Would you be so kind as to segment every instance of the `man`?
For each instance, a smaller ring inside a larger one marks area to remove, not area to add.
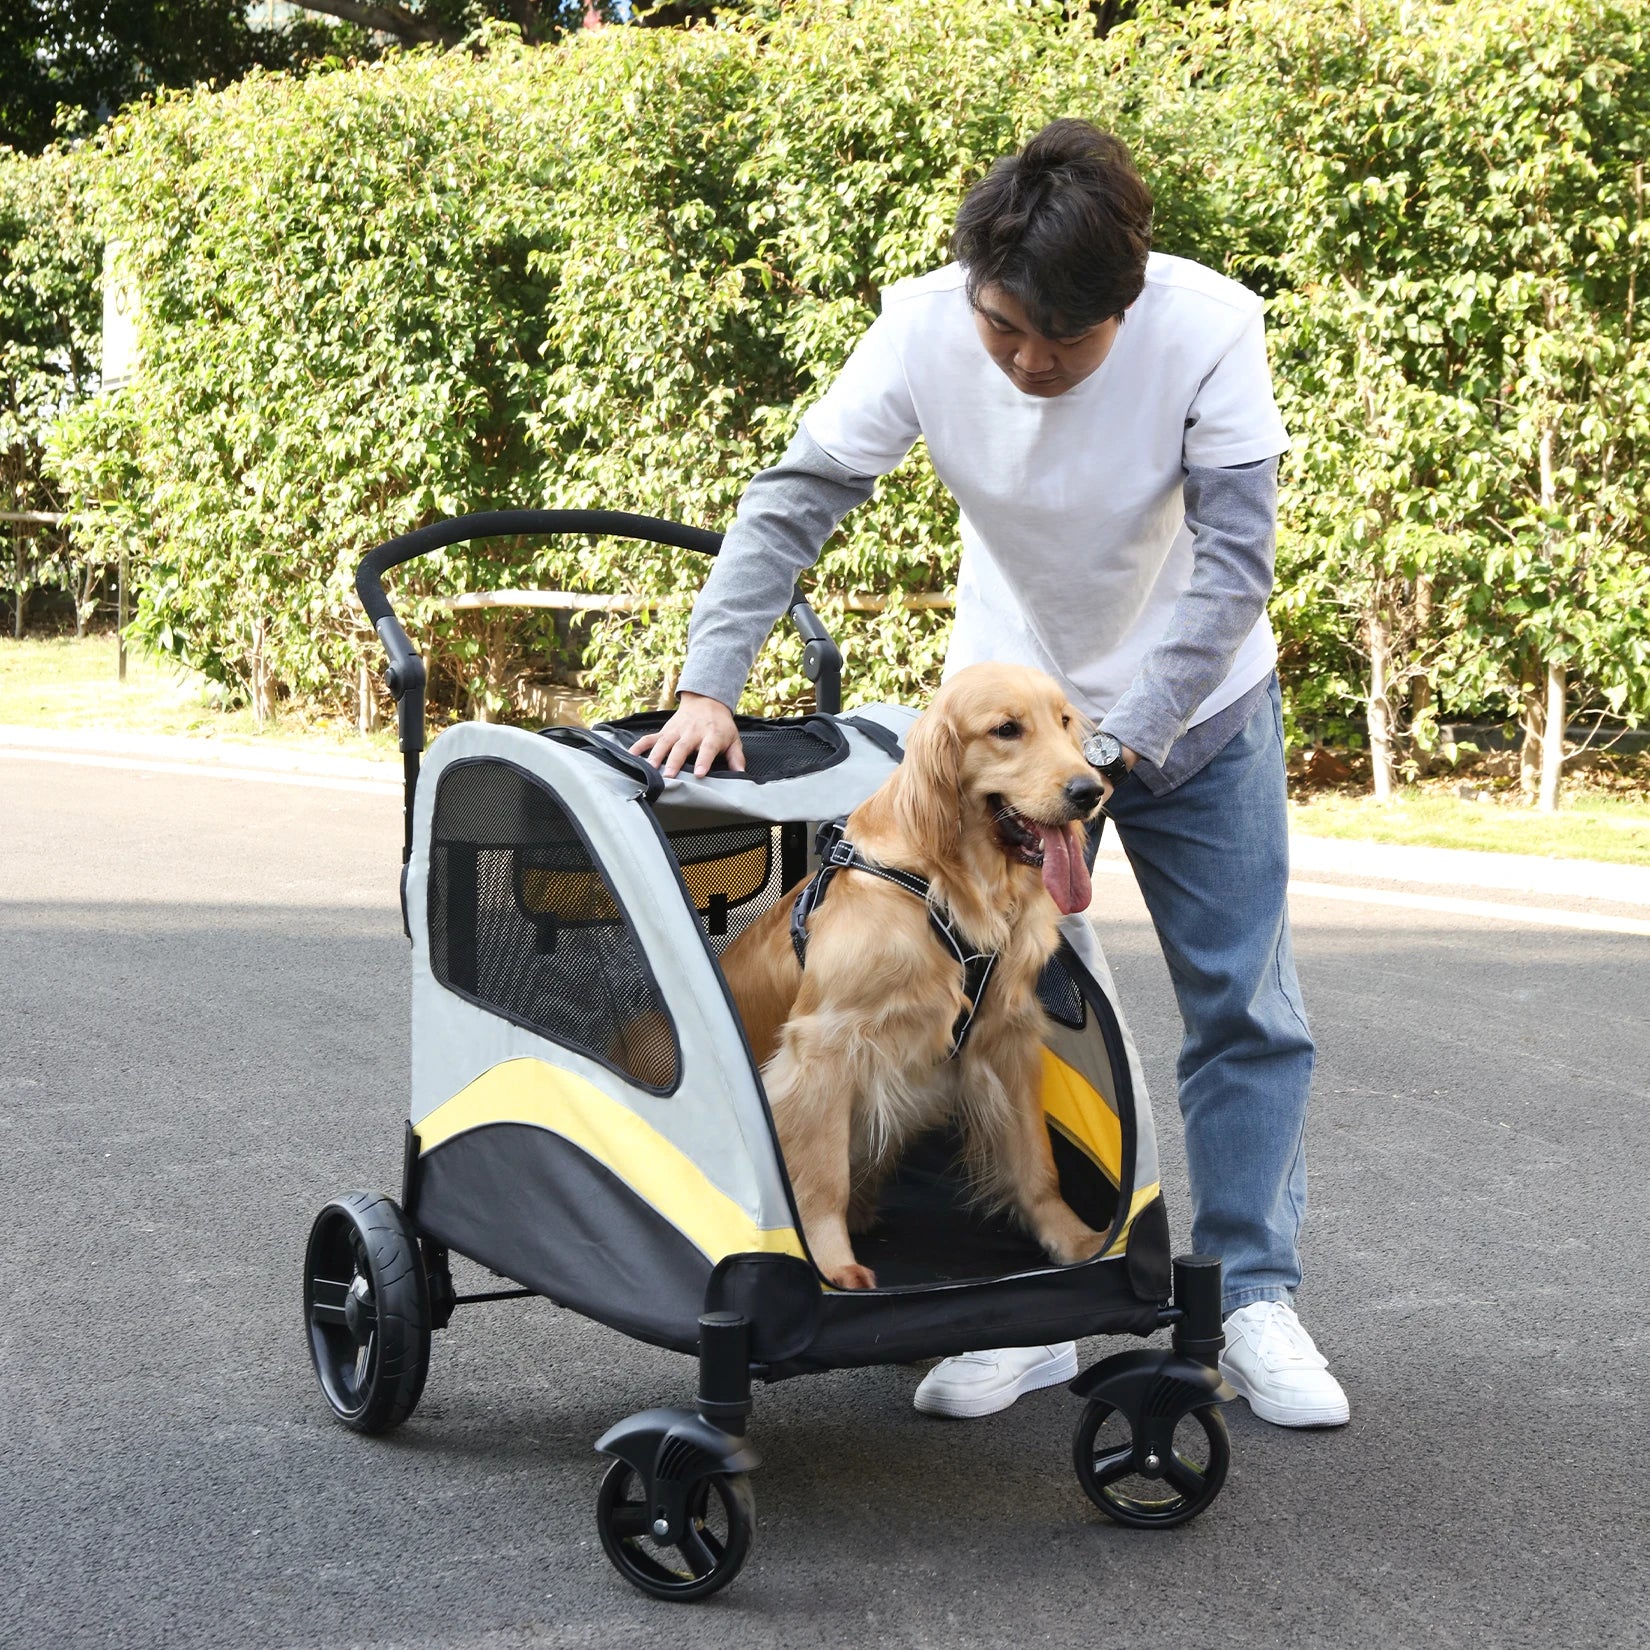
[[[958,500],[963,548],[946,673],[986,658],[1043,668],[1100,727],[1096,756],[1114,823],[1158,932],[1186,1029],[1177,1074],[1193,1202],[1193,1246],[1223,1259],[1227,1347],[1221,1370],[1263,1419],[1295,1427],[1345,1423],[1348,1401],[1293,1310],[1305,1199],[1304,1122],[1314,1051],[1296,981],[1288,926],[1285,773],[1274,641],[1264,608],[1273,580],[1277,460],[1289,444],[1271,394],[1260,299],[1196,263],[1149,253],[1152,198],[1120,141],[1077,119],[1053,122],[970,190],[954,225],[953,265],[888,289],[880,315],[823,398],[809,410],[781,462],[752,481],[694,613],[678,711],[658,734],[637,743],[666,774],[744,763],[731,713],[762,641],[836,524],[923,437],[936,472]],[[924,1378],[914,1401],[926,1413],[981,1416],[1076,1373],[1074,1346],[979,1352],[945,1360]]]

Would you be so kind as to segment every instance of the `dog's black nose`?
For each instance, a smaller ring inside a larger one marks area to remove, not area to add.
[[[1084,777],[1077,777],[1068,781],[1064,788],[1064,795],[1075,817],[1086,816],[1099,804],[1103,790],[1097,781]]]

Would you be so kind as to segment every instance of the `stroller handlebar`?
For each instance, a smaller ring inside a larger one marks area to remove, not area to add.
[[[406,562],[453,545],[484,538],[578,533],[628,538],[715,556],[722,545],[722,534],[631,512],[604,510],[500,510],[469,514],[437,522],[390,540],[370,551],[358,565],[355,580],[356,593],[389,658],[386,680],[397,707],[399,742],[406,771],[407,834],[403,857],[410,853],[411,809],[419,758],[425,744],[426,667],[392,608],[382,582],[385,572]],[[803,672],[815,684],[818,709],[831,715],[840,711],[841,654],[796,583],[787,612],[804,643]]]
[[[583,533],[629,538],[716,556],[722,543],[722,534],[631,512],[603,510],[502,510],[470,514],[437,522],[385,542],[368,553],[359,564],[355,580],[356,592],[390,659],[386,679],[397,705],[401,748],[404,754],[423,750],[425,667],[393,610],[382,583],[385,572],[412,559],[465,542],[494,537]],[[815,685],[820,710],[833,714],[840,710],[841,654],[797,584],[787,611],[804,644],[804,672]]]

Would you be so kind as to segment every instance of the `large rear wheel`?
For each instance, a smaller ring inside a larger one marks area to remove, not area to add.
[[[418,1241],[400,1207],[390,1198],[359,1191],[328,1203],[312,1225],[306,1254],[304,1308],[312,1361],[323,1392],[338,1421],[359,1432],[378,1433],[400,1424],[413,1412],[426,1378],[430,1345],[430,1312],[427,1283]]]

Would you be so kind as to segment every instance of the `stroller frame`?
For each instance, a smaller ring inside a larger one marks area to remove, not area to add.
[[[812,826],[847,811],[894,768],[911,712],[883,705],[840,716],[841,655],[797,585],[790,606],[819,713],[778,723],[741,719],[751,773],[667,782],[627,746],[657,715],[591,729],[453,728],[423,767],[426,672],[381,584],[388,569],[462,541],[572,532],[617,536],[715,555],[719,534],[614,511],[497,511],[440,522],[380,545],[359,564],[355,588],[387,652],[404,768],[403,919],[414,949],[414,1096],[404,1138],[401,1202],[362,1191],[327,1203],[312,1227],[305,1265],[305,1321],[316,1375],[336,1419],[358,1432],[381,1432],[408,1418],[424,1386],[432,1330],[446,1327],[458,1306],[539,1295],[699,1361],[693,1406],[649,1409],[614,1425],[595,1444],[612,1461],[597,1499],[598,1534],[614,1567],[642,1591],[677,1602],[706,1597],[734,1579],[750,1548],[752,1381],[1013,1344],[1171,1329],[1171,1345],[1112,1354],[1070,1383],[1083,1400],[1073,1460],[1083,1490],[1114,1521],[1147,1528],[1183,1524],[1212,1503],[1227,1475],[1219,1260],[1170,1254],[1148,1108],[1105,962],[1083,918],[1071,920],[1047,974],[1044,1104],[1067,1200],[1109,1237],[1096,1259],[1064,1268],[959,1202],[941,1142],[887,1194],[878,1290],[834,1292],[812,1267],[755,1065],[714,956],[744,922],[807,874]],[[448,1259],[455,1249],[520,1286],[458,1295]]]

